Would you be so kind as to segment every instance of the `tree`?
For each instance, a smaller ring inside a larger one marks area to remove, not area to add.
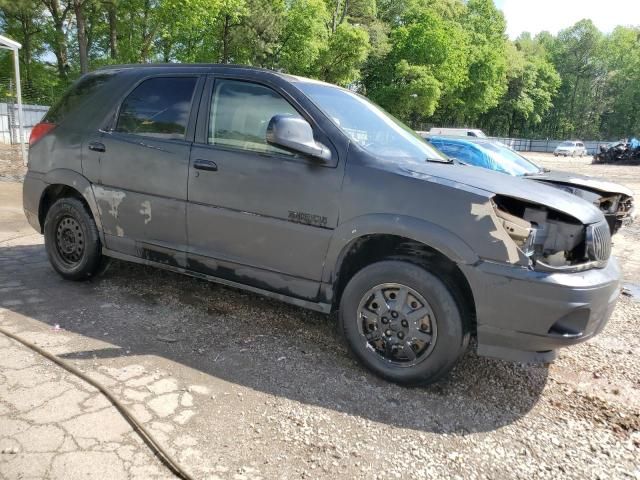
[[[492,0],[469,0],[462,22],[470,36],[468,45],[469,53],[469,61],[468,74],[460,95],[460,100],[463,107],[456,113],[457,120],[474,122],[480,114],[497,105],[507,88],[506,67],[506,23],[502,14],[495,6]]]
[[[366,58],[369,50],[369,36],[366,30],[360,27],[353,26],[347,23],[339,25],[327,43],[321,50],[313,70],[315,76],[325,81],[343,85],[348,85],[359,78],[360,67]]]
[[[34,56],[40,52],[42,45],[40,35],[43,29],[43,18],[42,11],[38,2],[34,0],[22,0],[14,1],[0,0],[0,13],[7,33],[11,36],[19,39],[22,45],[19,55],[23,76],[26,86],[31,90],[34,84],[33,71]]]
[[[590,20],[581,20],[571,27],[560,32],[550,48],[551,59],[562,79],[562,84],[557,96],[554,101],[555,108],[551,124],[551,133],[563,137],[585,137],[597,135],[597,127],[600,122],[601,106],[601,96],[603,92],[603,83],[606,78],[606,73],[601,57],[602,35]]]
[[[50,18],[51,25],[49,31],[48,38],[48,42],[56,58],[58,75],[61,80],[66,83],[69,71],[68,56],[66,24],[72,7],[72,4],[70,0],[65,3],[61,3],[60,0],[42,0],[43,5],[47,8]]]
[[[515,135],[529,135],[540,123],[552,106],[552,100],[556,93],[560,84],[560,78],[553,65],[547,60],[544,48],[536,42],[528,35],[523,35],[514,43],[507,44],[507,89],[496,107],[492,108],[481,117],[482,126],[497,134],[505,134],[511,137]]]
[[[640,28],[617,27],[605,41],[603,48],[603,53],[607,66],[607,80],[604,94],[607,102],[602,113],[602,122],[600,130],[605,137],[613,139],[624,137],[639,136],[640,130]]]
[[[280,42],[280,46],[275,53],[273,67],[279,66],[289,73],[303,75],[309,75],[313,71],[313,67],[322,50],[326,46],[328,39],[328,33],[326,27],[329,18],[324,0],[293,0],[285,16],[285,22]]]

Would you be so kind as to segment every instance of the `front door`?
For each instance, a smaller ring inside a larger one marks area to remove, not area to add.
[[[330,238],[338,220],[340,188],[343,174],[343,162],[338,162],[335,151],[333,160],[328,162],[295,155],[267,144],[265,134],[270,119],[277,114],[301,115],[295,106],[274,87],[238,78],[209,79],[203,94],[198,130],[204,132],[192,147],[190,164],[187,227],[189,246],[188,265],[194,270],[298,298],[316,299],[324,261]],[[200,121],[206,122],[206,128],[201,128]]]
[[[99,155],[99,176],[93,187],[104,230],[106,247],[112,250],[176,266],[184,266],[186,257],[186,209],[189,154],[192,142],[187,136],[192,104],[199,78],[195,76],[159,76],[145,79],[136,86],[123,101],[113,128],[99,137],[94,136],[87,147],[90,152]]]

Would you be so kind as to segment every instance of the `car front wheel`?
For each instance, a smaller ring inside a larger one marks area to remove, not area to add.
[[[422,267],[403,261],[390,260],[376,263],[362,269],[350,280],[342,295],[339,314],[341,330],[355,356],[362,364],[381,377],[394,382],[407,385],[427,384],[436,381],[449,371],[466,348],[469,336],[462,319],[462,306],[457,302],[456,297],[442,280]]]

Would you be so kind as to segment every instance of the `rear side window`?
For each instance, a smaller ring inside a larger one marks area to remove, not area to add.
[[[84,76],[70,87],[60,100],[50,109],[44,118],[43,122],[60,124],[63,120],[70,112],[79,107],[104,84],[110,80],[115,74],[115,72],[102,72]]]
[[[139,85],[126,97],[121,106],[115,131],[119,132],[164,139],[171,139],[184,140],[191,107],[192,99],[197,79],[196,77],[158,77],[145,80]]]
[[[208,144],[218,145],[260,152],[270,152],[288,155],[294,155],[284,150],[267,144],[266,139],[266,130],[272,117],[279,114],[284,114],[300,117],[296,110],[282,97],[270,88],[255,83],[231,80],[217,80],[215,84],[210,112]]]

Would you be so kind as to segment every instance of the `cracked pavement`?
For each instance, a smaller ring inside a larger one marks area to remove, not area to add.
[[[333,319],[255,295],[139,265],[114,262],[104,275],[88,282],[64,282],[49,266],[40,236],[28,226],[21,210],[21,184],[0,181],[0,324],[66,360],[109,388],[195,478],[214,480],[367,478],[574,479],[640,478],[640,301],[623,295],[605,331],[587,343],[561,351],[559,359],[549,367],[522,365],[465,355],[448,378],[430,388],[401,388],[370,375],[355,362],[337,336]],[[0,479],[139,479],[174,478],[103,395],[84,382],[21,345],[0,335]],[[623,261],[626,283],[640,283],[640,225],[636,224],[616,238],[614,250]],[[567,161],[566,166],[588,174],[593,171],[640,191],[640,184],[626,169]]]

